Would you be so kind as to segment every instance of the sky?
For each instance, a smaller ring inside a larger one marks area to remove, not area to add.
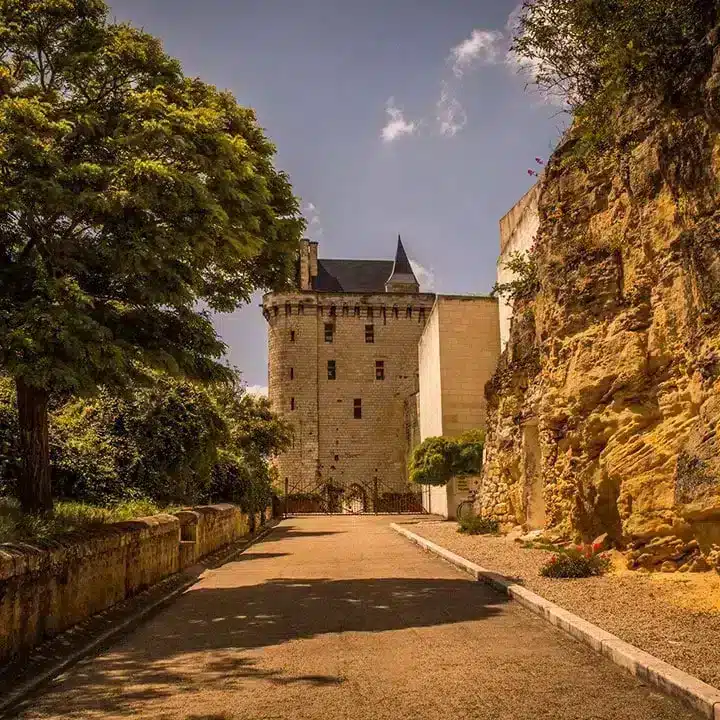
[[[319,242],[319,257],[392,259],[399,233],[424,290],[452,294],[487,294],[494,282],[499,244],[499,220],[535,182],[528,169],[541,170],[535,158],[547,159],[567,121],[557,108],[526,88],[527,77],[509,52],[509,31],[518,0],[205,0],[110,0],[111,13],[119,21],[128,21],[161,38],[167,52],[180,60],[185,73],[232,92],[240,104],[254,108],[260,124],[277,147],[276,167],[287,171],[308,223],[307,236]],[[267,335],[257,296],[250,305],[214,321],[229,350],[229,358],[256,392],[267,386]]]

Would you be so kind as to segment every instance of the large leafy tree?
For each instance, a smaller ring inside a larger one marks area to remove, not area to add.
[[[0,0],[0,367],[15,379],[24,471],[20,487],[21,502],[28,511],[51,508],[47,418],[49,396],[54,392],[85,393],[98,387],[121,388],[141,379],[146,368],[158,368],[192,378],[217,379],[229,374],[221,361],[224,347],[199,303],[218,311],[231,311],[257,288],[275,288],[286,282],[303,225],[287,176],[273,168],[274,147],[264,136],[251,110],[238,106],[232,96],[200,81],[184,77],[177,62],[165,55],[158,40],[130,26],[108,22],[108,9],[102,0]]]

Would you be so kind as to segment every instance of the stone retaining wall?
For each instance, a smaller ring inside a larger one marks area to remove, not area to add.
[[[59,541],[45,543],[40,547],[24,544],[0,544],[0,663],[26,652],[46,638],[61,632],[86,618],[128,598],[192,564],[202,557],[249,534],[252,528],[258,531],[272,516],[271,510],[251,518],[234,505],[214,505],[111,524],[68,536]]]

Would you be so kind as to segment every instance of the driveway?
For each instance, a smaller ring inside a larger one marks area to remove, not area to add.
[[[408,542],[390,529],[388,523],[408,518],[339,516],[289,518],[235,561],[205,573],[194,587],[107,651],[76,666],[20,712],[22,718],[198,720],[400,720],[475,719],[482,720],[683,720],[697,717],[674,700],[663,696],[533,615]]]

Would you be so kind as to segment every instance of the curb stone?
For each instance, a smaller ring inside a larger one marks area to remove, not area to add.
[[[622,640],[614,635],[551,602],[500,574],[488,570],[392,522],[391,528],[427,551],[431,552],[516,601],[521,605],[600,653],[622,668],[665,693],[681,700],[710,720],[720,720],[720,690]]]
[[[202,558],[194,565],[166,579],[187,577],[181,583],[151,602],[143,605],[106,630],[95,635],[86,643],[50,665],[42,669],[28,680],[19,683],[16,688],[6,693],[0,700],[0,718],[11,717],[7,713],[34,693],[87,656],[98,650],[127,630],[134,627],[143,621],[156,610],[170,602],[196,584],[205,570],[214,569],[233,560],[254,544],[268,535],[281,519],[273,519],[256,535],[246,539],[241,539]],[[71,635],[75,628],[70,628],[54,638],[62,642],[63,636]],[[106,612],[112,611],[110,607]]]

